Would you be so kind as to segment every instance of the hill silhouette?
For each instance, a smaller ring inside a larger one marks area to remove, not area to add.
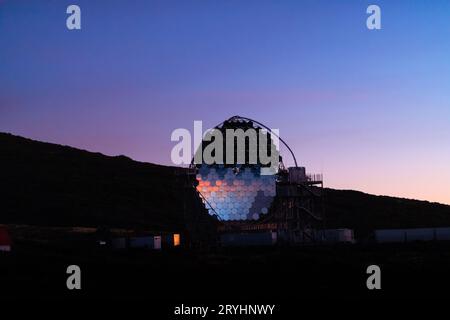
[[[45,226],[97,226],[141,228],[160,230],[176,230],[184,227],[186,220],[186,214],[198,214],[208,217],[205,210],[201,210],[202,204],[192,188],[185,188],[185,177],[179,174],[180,168],[169,167],[134,161],[124,156],[112,157],[64,146],[36,141],[8,134],[0,133],[0,161],[1,171],[0,188],[2,199],[0,206],[0,223],[40,225]]]
[[[344,190],[324,189],[324,198],[326,221],[326,226],[333,228],[341,228],[343,227],[355,229],[358,236],[365,236],[373,229],[396,228],[446,227],[450,227],[450,206],[438,203],[409,199],[385,196],[377,196],[357,191],[349,190]]]
[[[5,133],[0,133],[0,164],[1,168],[0,187],[1,196],[0,211],[0,223],[11,224],[24,224],[48,226],[100,226],[142,228],[152,228],[160,230],[171,230],[183,228],[187,221],[211,221],[193,188],[186,188],[181,168],[138,162],[124,156],[111,157],[70,147],[35,141]],[[332,228],[341,227],[353,228],[362,235],[375,228],[394,228],[450,226],[450,206],[436,203],[383,196],[376,196],[356,191],[324,189],[326,227]]]

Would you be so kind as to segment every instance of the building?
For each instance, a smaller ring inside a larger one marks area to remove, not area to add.
[[[161,248],[161,236],[137,236],[129,238],[129,242],[130,248],[138,248],[151,249],[160,250]]]
[[[9,235],[9,233],[6,227],[0,226],[0,252],[10,252],[12,248],[12,241]]]
[[[375,241],[378,243],[403,243],[412,242],[443,241],[450,241],[450,228],[413,228],[409,229],[383,229],[375,230],[374,234],[375,236]]]
[[[179,247],[181,243],[180,233],[170,233],[165,235],[164,235],[161,240],[162,240],[162,244],[163,248],[170,248]]]
[[[323,243],[329,244],[340,243],[346,243],[351,244],[355,243],[354,232],[352,229],[342,228],[340,229],[326,229],[321,231],[322,239],[321,239]]]
[[[221,245],[226,247],[229,246],[271,246],[277,243],[277,232],[254,232],[252,233],[229,233],[221,234],[220,241]]]

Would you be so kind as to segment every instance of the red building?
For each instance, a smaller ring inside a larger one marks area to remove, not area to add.
[[[0,251],[8,252],[11,251],[12,242],[7,229],[5,228],[7,227],[0,226]]]

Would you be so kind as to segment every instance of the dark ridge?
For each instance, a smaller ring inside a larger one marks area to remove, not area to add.
[[[185,182],[177,173],[181,168],[164,166],[134,161],[124,156],[111,157],[66,146],[40,142],[8,134],[0,133],[0,164],[1,168],[0,179],[1,202],[0,207],[0,223],[26,224],[48,226],[101,226],[154,228],[172,230],[181,228],[185,222],[184,200],[183,195],[187,192],[187,201],[191,206],[200,204],[200,199],[192,192],[183,187]]]
[[[432,227],[450,227],[450,206],[438,203],[385,196],[377,196],[357,191],[349,190],[335,190],[326,188],[324,191],[324,197],[326,221],[326,225],[331,228],[341,228],[343,227],[355,229],[358,234],[364,236],[374,229],[387,228],[409,228]]]
[[[186,223],[185,201],[194,206],[206,216],[206,211],[198,209],[200,200],[193,190],[187,192],[179,173],[185,169],[134,161],[125,156],[112,157],[64,146],[36,141],[0,132],[0,189],[1,193],[0,214],[0,223],[26,224],[52,226],[96,226],[158,228],[164,230],[179,228]],[[450,226],[450,206],[436,203],[383,196],[376,196],[356,191],[324,189],[326,227],[334,228],[343,227],[352,228],[362,235],[375,228],[394,228]]]

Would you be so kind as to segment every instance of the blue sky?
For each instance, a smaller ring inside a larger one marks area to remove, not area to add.
[[[170,164],[171,132],[177,128],[192,128],[194,120],[203,120],[206,126],[212,126],[235,114],[257,119],[273,128],[279,128],[282,136],[294,150],[300,163],[312,172],[323,172],[327,186],[450,203],[450,32],[450,1],[265,1],[93,1],[7,1],[0,1],[0,130],[40,140],[70,145],[111,155],[124,154],[141,161]],[[70,31],[66,29],[66,7],[71,4],[79,4],[82,14],[82,30]],[[382,14],[382,30],[371,31],[366,28],[366,9],[369,4],[379,4]]]

